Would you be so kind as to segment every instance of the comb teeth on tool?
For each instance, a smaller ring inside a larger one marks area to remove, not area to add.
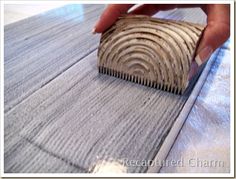
[[[191,63],[194,57],[197,46],[203,30],[204,26],[196,24],[179,21],[159,19],[147,16],[139,15],[130,15],[122,17],[102,35],[98,51],[98,68],[99,72],[144,85],[156,88],[178,94],[182,94],[188,86],[188,76],[190,69]]]

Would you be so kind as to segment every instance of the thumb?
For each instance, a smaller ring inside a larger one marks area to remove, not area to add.
[[[207,25],[204,31],[198,48],[196,54],[195,60],[199,67],[202,63],[203,63],[207,61],[210,56],[214,51],[216,49],[222,45],[229,37],[230,33],[230,9],[229,5],[215,4],[211,4],[206,6],[207,7],[203,9],[207,14]]]

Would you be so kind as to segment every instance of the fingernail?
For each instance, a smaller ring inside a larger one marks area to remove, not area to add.
[[[196,61],[193,61],[191,64],[190,71],[188,76],[188,80],[191,80],[193,76],[197,73],[198,67],[198,63],[197,65]]]
[[[92,34],[96,34],[96,28],[94,27],[92,31]]]
[[[199,67],[200,66],[204,63],[204,62],[208,60],[211,55],[213,51],[213,49],[209,46],[206,47],[201,50],[200,51],[195,58],[195,60]]]
[[[185,89],[188,87],[189,83],[189,81],[187,81],[185,85]]]

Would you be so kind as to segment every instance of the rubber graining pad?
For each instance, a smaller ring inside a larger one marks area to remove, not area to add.
[[[122,17],[110,28],[104,33],[102,35],[98,52],[98,64],[99,72],[152,87],[180,94],[184,92],[188,85],[188,75],[190,70],[191,62],[194,58],[196,49],[203,30],[204,26],[197,24],[171,20],[159,19],[141,15],[130,15]]]

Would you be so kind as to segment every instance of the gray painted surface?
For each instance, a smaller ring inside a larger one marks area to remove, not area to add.
[[[34,92],[49,82],[54,78],[74,64],[79,61],[85,56],[97,48],[99,38],[90,34],[92,28],[97,19],[97,15],[102,12],[103,6],[101,5],[69,5],[54,11],[20,21],[6,26],[4,31],[5,35],[4,42],[4,46],[5,50],[4,54],[5,84],[4,88],[5,90],[5,111],[7,111]]]
[[[96,63],[96,50],[99,38],[91,35],[91,29],[103,9],[102,5],[69,6],[18,22],[5,27],[5,89],[4,154],[4,172],[87,172],[100,161],[119,161],[123,159],[134,160],[150,160],[154,158],[190,93],[180,96],[146,87],[109,76],[98,74]],[[146,166],[127,167],[128,172],[146,172]],[[82,7],[84,14],[82,19],[78,18],[82,15],[76,12]],[[26,165],[32,161],[32,165]]]

